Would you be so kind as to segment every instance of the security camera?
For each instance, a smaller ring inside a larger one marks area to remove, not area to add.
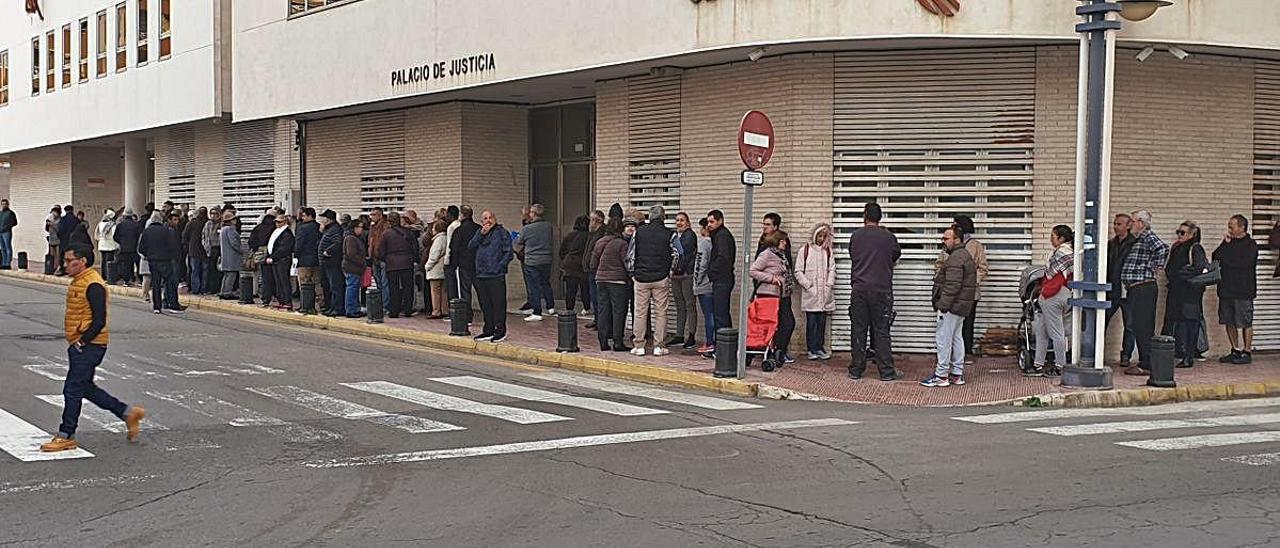
[[[1183,60],[1187,58],[1190,54],[1186,51],[1178,46],[1170,45],[1167,47],[1167,51],[1174,56],[1179,60]]]
[[[755,62],[764,56],[766,51],[764,47],[759,47],[749,52],[747,57],[751,62]]]
[[[1143,62],[1153,54],[1154,50],[1154,46],[1147,46],[1140,51],[1135,57],[1138,62]]]

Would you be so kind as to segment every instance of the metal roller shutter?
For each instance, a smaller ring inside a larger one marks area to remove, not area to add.
[[[233,203],[241,213],[242,233],[247,235],[260,220],[261,211],[276,204],[275,193],[274,152],[276,123],[273,119],[227,125],[225,126],[224,145],[225,150],[222,183],[223,201]]]
[[[1254,348],[1264,350],[1280,349],[1280,281],[1271,277],[1277,262],[1277,253],[1268,248],[1270,230],[1280,219],[1280,63],[1258,61],[1255,68],[1254,149],[1253,234],[1261,247],[1258,270],[1258,295],[1255,305]]]
[[[628,81],[628,144],[630,206],[644,210],[653,205],[662,205],[672,219],[680,207],[681,101],[681,75],[663,77],[645,77],[633,78]]]
[[[403,111],[361,115],[359,119],[360,140],[361,212],[368,213],[378,206],[387,211],[402,211],[406,208],[405,187],[405,115]]]
[[[972,216],[988,254],[991,274],[982,288],[975,337],[991,326],[1016,326],[1021,314],[1016,290],[1021,270],[1032,261],[1032,199],[1035,109],[1035,52],[1032,47],[847,53],[835,58],[833,209],[839,254],[837,291],[838,311],[832,324],[837,349],[848,350],[851,328],[846,310],[850,297],[846,243],[851,232],[861,226],[862,205],[873,200],[885,209],[885,226],[896,234],[903,248],[903,257],[895,271],[896,320],[893,329],[895,350],[928,352],[935,350],[936,317],[931,307],[933,264],[938,255],[940,235],[957,213]]]
[[[164,199],[174,202],[175,206],[186,205],[190,207],[195,204],[195,140],[194,129],[189,126],[181,126],[169,129],[168,138],[167,157],[165,161],[167,168],[167,193]]]

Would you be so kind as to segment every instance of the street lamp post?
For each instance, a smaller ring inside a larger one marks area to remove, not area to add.
[[[1067,286],[1081,296],[1069,300],[1072,312],[1072,353],[1075,363],[1064,368],[1061,383],[1065,386],[1100,389],[1112,389],[1112,372],[1104,364],[1105,318],[1110,305],[1106,294],[1111,288],[1107,281],[1107,249],[1106,218],[1110,210],[1112,111],[1114,84],[1115,33],[1123,26],[1116,15],[1135,21],[1146,19],[1159,8],[1171,4],[1168,0],[1082,0],[1075,12],[1084,19],[1075,28],[1080,35],[1075,216],[1075,279]]]

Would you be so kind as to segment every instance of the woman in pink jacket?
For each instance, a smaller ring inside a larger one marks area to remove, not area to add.
[[[811,242],[802,247],[796,257],[796,278],[803,291],[800,305],[806,316],[806,341],[809,360],[829,360],[832,354],[824,349],[827,318],[835,309],[834,289],[836,277],[836,267],[832,244],[833,232],[830,224],[818,223],[813,230]]]
[[[779,296],[778,328],[774,338],[774,346],[777,353],[777,364],[791,363],[786,358],[787,347],[795,325],[790,298],[796,284],[795,276],[789,265],[789,239],[784,231],[778,230],[764,238],[763,242],[766,248],[760,252],[750,266],[749,273],[756,286],[756,294],[762,296]]]

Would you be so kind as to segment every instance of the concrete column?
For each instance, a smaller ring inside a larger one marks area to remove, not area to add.
[[[124,189],[125,205],[139,215],[143,212],[148,196],[148,184],[151,177],[150,168],[150,161],[147,150],[145,138],[126,138],[124,149]]]

